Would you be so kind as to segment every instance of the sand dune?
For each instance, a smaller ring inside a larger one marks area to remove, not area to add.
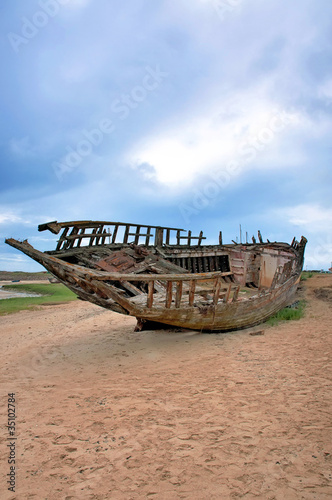
[[[134,332],[135,319],[118,315],[81,301],[57,306],[48,306],[0,318],[1,368],[1,498],[30,499],[119,499],[124,500],[148,498],[161,500],[258,498],[271,500],[328,499],[332,497],[331,474],[331,339],[332,311],[328,292],[317,295],[317,288],[332,289],[332,276],[317,276],[305,282],[307,301],[306,318],[274,327],[259,326],[264,334],[251,336],[253,329],[226,334],[201,334],[190,331]],[[15,391],[17,418],[17,486],[15,494],[7,491],[5,475],[9,472],[6,423],[7,395]]]

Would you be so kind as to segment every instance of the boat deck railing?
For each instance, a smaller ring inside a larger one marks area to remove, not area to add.
[[[89,246],[89,247],[110,244],[127,244],[132,243],[136,245],[143,244],[146,246],[178,245],[183,245],[190,246],[194,244],[200,246],[202,241],[206,239],[201,231],[198,236],[193,236],[191,231],[186,232],[184,229],[157,226],[132,224],[128,223],[99,221],[98,222],[88,221],[79,221],[62,223],[55,222],[44,224],[39,226],[40,231],[48,229],[57,234],[62,229],[55,251],[62,251],[70,249]]]
[[[231,301],[235,302],[238,298],[239,292],[241,287],[238,283],[224,281],[231,278],[232,272],[207,272],[209,273],[177,274],[121,274],[115,273],[109,274],[105,273],[97,277],[97,281],[107,281],[118,282],[128,289],[127,285],[129,284],[132,291],[136,292],[136,297],[132,298],[133,303],[144,305],[150,309],[155,305],[163,306],[170,309],[173,302],[177,309],[185,305],[184,300],[189,306],[193,306],[195,301],[195,296],[199,296],[200,302],[205,295],[213,305],[217,305],[221,301],[225,303]],[[143,292],[132,283],[147,283],[147,293]]]

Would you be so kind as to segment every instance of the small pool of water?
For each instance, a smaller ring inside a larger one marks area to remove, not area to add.
[[[25,292],[17,292],[13,290],[3,289],[2,285],[1,287],[0,285],[0,300],[12,298],[16,298],[33,297],[38,297],[42,296],[40,294]]]

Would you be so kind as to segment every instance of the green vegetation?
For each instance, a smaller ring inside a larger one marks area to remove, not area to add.
[[[274,315],[269,318],[265,323],[271,326],[274,326],[278,324],[282,321],[299,320],[304,316],[305,301],[301,299],[295,307],[287,307],[279,311]]]
[[[0,315],[3,315],[17,312],[21,310],[34,308],[36,306],[66,302],[74,300],[77,298],[75,294],[62,284],[58,282],[58,284],[18,284],[16,285],[12,284],[3,286],[3,290],[9,291],[11,290],[19,292],[23,292],[40,294],[40,297],[34,297],[14,298],[4,299],[0,300]]]
[[[304,281],[312,277],[314,274],[313,272],[305,271],[304,270],[301,274],[301,281]]]

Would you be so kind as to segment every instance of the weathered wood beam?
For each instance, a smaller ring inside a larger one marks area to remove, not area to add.
[[[240,289],[240,286],[241,285],[237,286],[233,294],[232,302],[238,301],[237,300]]]
[[[214,289],[213,301],[214,305],[217,305],[218,303],[220,292],[221,284],[221,280],[220,278],[216,278]]]
[[[230,283],[223,299],[223,302],[226,303],[228,302],[229,298],[231,292],[232,284]]]
[[[166,304],[165,302],[166,308],[170,308],[171,307],[172,297],[172,288],[173,284],[172,281],[170,281],[167,283],[166,294]]]
[[[182,281],[178,281],[176,284],[176,289],[175,306],[176,308],[180,308],[182,295],[183,289],[183,283]]]
[[[147,302],[147,306],[148,308],[152,308],[153,303],[154,285],[154,281],[152,281],[148,283],[148,291]]]
[[[195,280],[191,280],[189,283],[189,306],[193,306],[195,295],[196,282]]]

